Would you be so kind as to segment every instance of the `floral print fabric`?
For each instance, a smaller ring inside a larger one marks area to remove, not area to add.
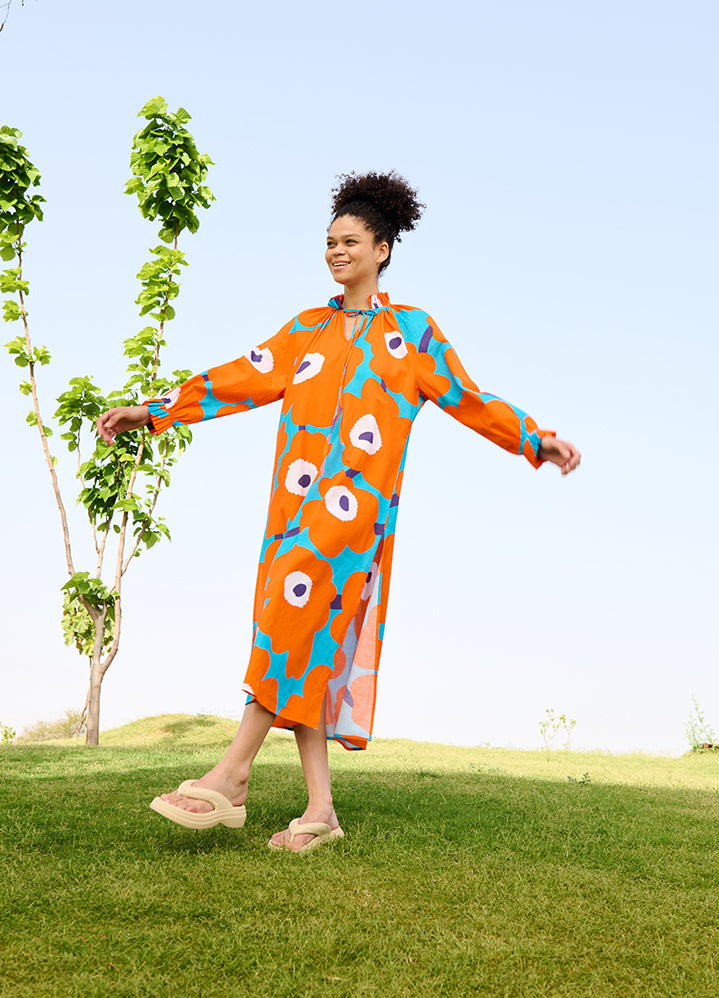
[[[288,728],[298,723],[317,728],[324,711],[327,734],[348,748],[365,749],[372,732],[378,665],[384,632],[394,537],[403,469],[412,422],[428,398],[469,427],[512,453],[521,454],[536,468],[542,433],[528,415],[500,398],[478,391],[432,318],[419,308],[391,304],[386,294],[373,295],[366,310],[345,314],[340,295],[325,307],[306,310],[287,323],[275,336],[236,360],[196,376],[163,398],[148,402],[154,434],[172,425],[196,422],[243,411],[282,399],[271,497],[256,586],[252,650],[243,690],[276,716],[275,725]],[[344,337],[344,315],[356,316],[353,338]]]

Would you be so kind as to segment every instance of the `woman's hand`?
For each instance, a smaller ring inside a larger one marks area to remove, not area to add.
[[[99,417],[96,424],[99,436],[108,444],[112,444],[117,433],[134,430],[150,424],[150,415],[148,406],[142,405],[140,406],[125,406],[112,408]]]
[[[554,464],[560,467],[562,475],[566,475],[577,467],[581,460],[581,455],[574,444],[558,439],[554,436],[543,436],[538,455],[540,459]]]

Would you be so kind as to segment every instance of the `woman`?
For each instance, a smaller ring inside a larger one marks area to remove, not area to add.
[[[378,279],[389,263],[394,242],[417,224],[424,206],[403,178],[393,174],[343,175],[333,194],[333,219],[328,231],[326,261],[334,280],[345,290],[326,307],[310,309],[293,318],[275,336],[237,360],[196,376],[164,397],[139,406],[113,408],[98,419],[99,436],[111,443],[116,433],[147,426],[156,434],[176,423],[194,423],[283,399],[268,520],[261,552],[255,599],[253,645],[244,686],[249,698],[237,734],[223,759],[206,775],[152,801],[151,808],[186,827],[243,826],[250,766],[271,725],[293,728],[308,792],[308,805],[302,817],[271,838],[270,847],[304,851],[343,836],[332,803],[326,739],[333,738],[348,748],[364,749],[371,735],[377,671],[385,621],[395,525],[406,450],[412,422],[427,398],[503,448],[526,457],[535,468],[547,461],[570,473],[581,461],[577,448],[538,428],[529,416],[499,398],[479,392],[430,316],[419,309],[393,304],[378,288]]]

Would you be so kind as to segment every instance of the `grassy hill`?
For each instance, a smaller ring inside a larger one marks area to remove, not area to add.
[[[241,832],[220,828],[198,834],[165,822],[146,807],[153,796],[207,770],[236,729],[236,722],[206,716],[162,715],[103,733],[100,749],[54,743],[1,749],[0,873],[3,885],[0,994],[19,998],[126,995],[256,996],[260,998],[446,996],[679,998],[716,993],[719,932],[719,757],[713,753],[669,759],[653,756],[463,748],[381,739],[363,754],[331,747],[335,801],[347,838],[303,857],[270,852],[266,839],[304,809],[303,784],[291,735],[272,731],[252,773],[247,824]]]

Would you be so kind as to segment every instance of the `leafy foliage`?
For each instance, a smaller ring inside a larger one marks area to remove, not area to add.
[[[103,607],[106,611],[103,623],[101,648],[103,652],[111,646],[114,635],[115,613],[115,598],[99,578],[90,578],[88,572],[78,572],[62,587],[63,597],[62,627],[65,644],[69,646],[74,644],[79,653],[92,659],[94,653],[97,627],[86,607],[86,602],[98,609]]]
[[[41,195],[28,193],[32,187],[37,187],[40,182],[40,174],[36,167],[30,162],[27,151],[19,142],[23,132],[8,126],[1,126],[0,131],[0,259],[10,261],[15,258],[17,241],[21,240],[26,225],[35,219],[42,220],[43,216],[41,205],[45,200]]]
[[[159,234],[162,240],[169,243],[185,228],[194,233],[200,225],[195,210],[198,206],[207,208],[215,196],[204,183],[211,160],[207,155],[198,153],[194,140],[185,126],[192,116],[181,106],[174,114],[168,111],[166,100],[157,96],[146,103],[139,113],[149,122],[134,138],[131,162],[133,177],[126,185],[126,193],[137,195],[140,210],[144,217],[154,221],[159,217],[163,224]]]

